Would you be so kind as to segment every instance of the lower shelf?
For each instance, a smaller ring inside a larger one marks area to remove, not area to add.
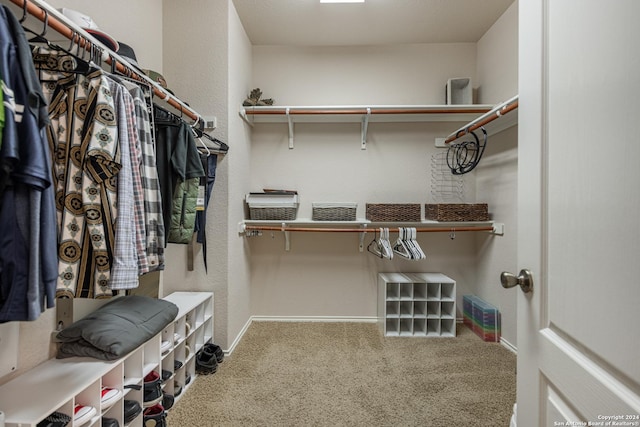
[[[387,317],[385,320],[385,336],[418,337],[435,337],[439,336],[446,337],[454,337],[456,334],[456,319],[436,319],[414,318],[401,318]]]

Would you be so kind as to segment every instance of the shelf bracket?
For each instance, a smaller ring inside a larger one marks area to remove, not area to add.
[[[293,149],[294,147],[294,127],[293,120],[290,114],[290,109],[288,106],[286,109],[286,114],[288,123],[289,137],[289,149]]]
[[[362,119],[361,134],[361,148],[362,150],[366,150],[366,145],[368,129],[369,120],[371,115],[371,108],[367,106],[367,112],[365,116],[364,114]]]
[[[364,252],[364,241],[366,234],[367,224],[362,224],[361,227],[364,230],[360,233],[359,234],[359,252]]]
[[[240,116],[249,126],[254,127],[254,123],[248,118],[245,108],[242,108],[239,113]]]
[[[287,224],[283,222],[282,225],[282,229],[284,234],[285,242],[285,251],[289,252],[290,250],[290,232],[286,230]]]
[[[503,236],[504,234],[504,228],[505,224],[503,223],[493,223],[493,230],[491,233],[491,234]]]

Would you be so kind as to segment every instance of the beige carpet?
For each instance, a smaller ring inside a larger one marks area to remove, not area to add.
[[[459,324],[457,338],[384,338],[374,323],[325,323],[253,322],[232,355],[227,356],[214,375],[196,377],[193,384],[170,411],[167,420],[170,427],[213,426],[414,426],[433,427],[472,426],[508,426],[515,397],[515,355],[499,344],[484,342],[465,326]]]

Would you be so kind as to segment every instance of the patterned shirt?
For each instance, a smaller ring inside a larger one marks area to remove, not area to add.
[[[39,49],[34,52],[34,63],[39,70],[44,94],[49,100],[49,115],[51,122],[47,132],[52,155],[58,226],[58,269],[57,296],[98,298],[113,296],[109,283],[114,241],[114,226],[117,215],[116,202],[117,177],[121,167],[117,141],[117,125],[114,110],[114,104],[108,82],[102,70],[95,69],[86,74],[78,74],[56,70],[74,70],[76,66],[74,58],[53,52],[45,52]]]

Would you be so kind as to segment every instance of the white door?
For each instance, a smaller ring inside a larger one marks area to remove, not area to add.
[[[519,5],[519,138],[518,205],[518,268],[532,270],[534,283],[532,292],[524,293],[517,287],[507,292],[518,292],[517,427],[573,425],[640,426],[640,0],[520,0]]]

